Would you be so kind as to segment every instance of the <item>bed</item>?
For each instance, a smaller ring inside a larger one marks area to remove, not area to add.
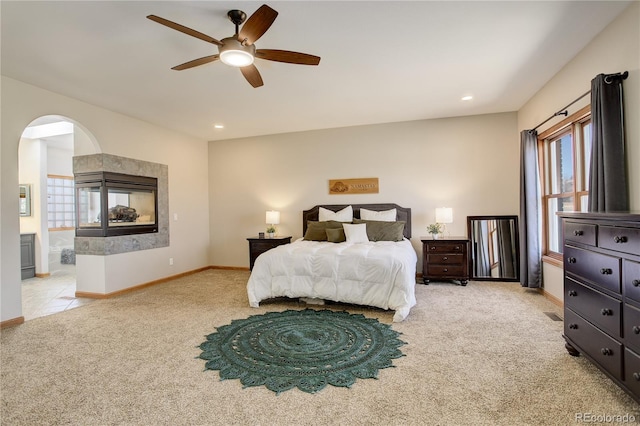
[[[395,311],[393,321],[399,322],[405,319],[416,302],[415,293],[417,255],[411,244],[411,210],[391,203],[380,204],[319,205],[303,212],[303,237],[289,244],[281,245],[262,254],[256,259],[247,287],[250,307],[258,307],[261,301],[278,297],[300,298],[308,303],[322,303],[326,300],[351,304],[371,306]],[[344,213],[348,210],[352,211],[351,221]],[[321,238],[323,231],[326,241]]]

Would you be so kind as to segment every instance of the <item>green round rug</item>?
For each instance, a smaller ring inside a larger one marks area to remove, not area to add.
[[[246,319],[234,320],[230,324],[219,327],[198,347],[203,351],[199,357],[207,361],[204,370],[219,370],[220,379],[239,379],[244,387],[263,385],[277,394],[295,387],[305,392],[314,393],[324,388],[327,384],[339,387],[351,387],[358,378],[377,378],[378,369],[393,367],[392,360],[404,356],[399,348],[404,342],[398,339],[399,334],[388,325],[362,315],[328,310],[301,309],[250,316]]]

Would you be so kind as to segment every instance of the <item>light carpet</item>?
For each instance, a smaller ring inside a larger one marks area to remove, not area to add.
[[[1,424],[6,425],[288,425],[292,424],[309,425],[567,425],[586,415],[615,416],[632,415],[640,422],[640,407],[587,360],[567,355],[562,337],[562,322],[550,319],[544,312],[553,312],[562,317],[562,311],[535,291],[522,289],[517,283],[471,282],[465,287],[449,283],[417,284],[416,293],[418,303],[405,321],[391,326],[402,335],[404,357],[394,360],[395,368],[380,370],[377,380],[359,380],[350,388],[328,387],[313,395],[294,389],[278,395],[263,387],[245,388],[236,380],[220,381],[217,371],[204,371],[198,346],[211,330],[234,320],[272,311],[307,308],[305,304],[283,299],[263,303],[259,309],[249,308],[245,289],[249,271],[209,270],[193,275],[7,328],[1,331]],[[329,305],[321,307],[363,314],[391,325],[392,312],[353,306]]]

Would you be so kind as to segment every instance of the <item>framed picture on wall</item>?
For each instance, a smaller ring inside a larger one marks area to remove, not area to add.
[[[340,194],[375,194],[379,193],[379,187],[378,178],[360,178],[356,179],[333,179],[329,180],[329,195]]]
[[[20,216],[31,216],[31,190],[30,192],[31,186],[28,184],[19,184],[19,212]]]

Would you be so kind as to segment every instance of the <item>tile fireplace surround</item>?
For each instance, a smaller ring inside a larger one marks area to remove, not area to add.
[[[103,237],[75,237],[75,250],[78,255],[92,255],[103,256],[157,248],[169,246],[169,217],[168,194],[168,166],[160,164],[106,154],[94,154],[90,155],[73,157],[73,174],[93,172],[110,172],[141,176],[153,177],[158,179],[158,232],[153,233]]]

